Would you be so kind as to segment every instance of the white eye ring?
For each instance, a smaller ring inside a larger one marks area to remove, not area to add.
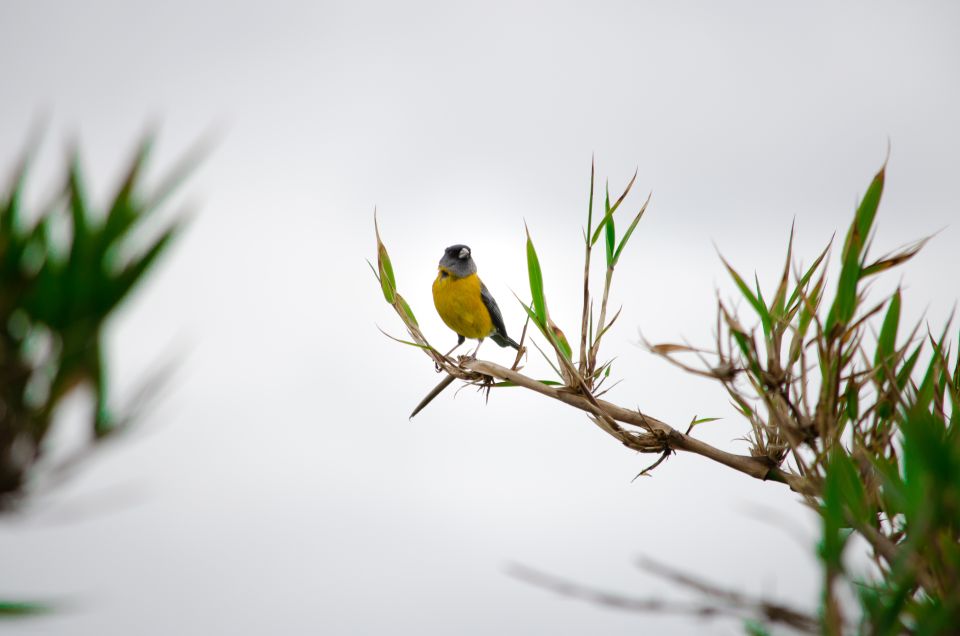
[[[461,259],[464,259],[470,256],[470,250],[465,247],[460,250],[458,257]]]

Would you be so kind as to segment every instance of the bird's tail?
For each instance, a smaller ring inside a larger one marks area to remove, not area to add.
[[[497,344],[501,347],[512,347],[515,349],[519,350],[519,344],[512,339],[508,336],[497,333],[491,335],[491,339]]]

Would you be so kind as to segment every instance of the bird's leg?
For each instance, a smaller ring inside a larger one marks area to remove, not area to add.
[[[444,355],[445,358],[448,357],[458,348],[465,342],[465,337],[458,334],[458,341],[456,345],[449,351]]]
[[[472,352],[471,357],[476,358],[477,353],[484,340],[483,338],[480,338],[477,346],[473,353]]]

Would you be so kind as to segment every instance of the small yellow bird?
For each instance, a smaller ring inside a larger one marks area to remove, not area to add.
[[[449,355],[468,338],[479,340],[474,356],[485,338],[489,337],[501,347],[510,346],[518,350],[520,345],[508,336],[501,313],[495,300],[477,275],[477,268],[468,246],[460,244],[447,247],[439,263],[439,273],[431,288],[436,308],[444,323],[458,335],[458,344],[445,355]]]

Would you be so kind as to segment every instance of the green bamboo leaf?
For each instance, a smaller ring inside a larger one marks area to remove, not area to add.
[[[378,265],[378,269],[379,277],[384,297],[388,303],[393,304],[396,290],[396,284],[392,265],[386,248],[380,237],[378,225],[375,210],[374,214],[375,230],[377,243]]]
[[[794,303],[799,302],[801,296],[804,292],[806,286],[814,273],[819,267],[824,260],[829,250],[832,243],[832,239],[810,267],[801,278],[787,302],[787,306],[790,307],[794,305]]]
[[[518,298],[518,301],[531,320],[540,331],[543,336],[549,339],[549,336],[546,329],[546,325],[539,322],[539,318],[536,314],[535,310],[531,308]]]
[[[721,420],[719,419],[723,419],[719,417],[713,417],[697,418],[695,415],[688,426],[687,433],[695,427],[701,424]]]
[[[765,334],[768,334],[771,326],[770,321],[769,314],[766,307],[750,289],[741,277],[724,258],[720,255],[721,260],[735,282],[738,288],[754,309],[762,321]]]
[[[931,237],[927,237],[895,253],[887,255],[871,264],[863,268],[862,277],[863,278],[885,271],[900,265],[909,260],[918,253],[925,245]]]
[[[529,283],[534,307],[535,316],[538,326],[542,325],[545,328],[547,321],[547,316],[546,303],[544,294],[542,273],[538,257],[528,229],[526,229],[527,241],[526,247]]]
[[[772,327],[772,318],[768,309],[760,287],[758,278],[755,272],[755,287],[757,294],[757,298],[759,305],[761,322],[765,337],[769,340]]]
[[[917,345],[911,354],[904,362],[897,374],[897,386],[899,391],[903,391],[910,379],[923,347],[923,342]]]
[[[547,324],[541,324],[535,310],[516,298],[524,310],[543,336],[551,343],[556,350],[560,351],[563,356],[569,360],[572,360],[572,350],[563,332],[547,317]],[[558,370],[558,375],[561,375]]]
[[[857,289],[861,274],[861,269],[857,253],[851,250],[846,257],[842,266],[835,299],[828,314],[827,323],[827,333],[838,327],[848,324],[852,318],[856,310],[858,302]]]
[[[418,322],[412,310],[406,300],[398,293],[396,293],[396,300],[398,301],[406,315],[415,326],[419,327]]]
[[[894,295],[891,297],[878,339],[874,363],[878,367],[885,365],[892,359],[895,351],[895,345],[900,315],[901,297],[900,289],[898,288]]]
[[[931,358],[926,371],[917,392],[916,400],[913,406],[915,410],[923,412],[929,410],[930,406],[936,394],[936,383],[938,378],[939,364],[938,356],[934,353]],[[937,348],[937,343],[933,342],[931,337],[934,348]]]
[[[401,339],[391,335],[378,326],[376,327],[382,334],[391,339],[399,343],[411,346],[427,351],[433,350],[432,347],[409,341]]]
[[[828,463],[823,488],[823,507],[821,515],[823,522],[822,536],[818,549],[820,558],[829,569],[836,571],[842,571],[842,555],[848,535],[842,529],[847,526],[844,485],[845,480],[843,458],[847,457],[841,450],[835,449],[831,453]]]
[[[549,330],[552,336],[552,340],[557,346],[563,354],[566,359],[572,361],[572,349],[563,331],[548,317],[548,322]]]
[[[867,524],[871,522],[871,515],[862,481],[854,463],[850,456],[837,445],[832,451],[833,456],[828,467],[828,478],[831,471],[838,480],[845,507],[850,513],[855,524]]]
[[[842,256],[845,263],[851,254],[854,261],[859,262],[861,254],[875,217],[883,191],[886,165],[884,165],[873,179],[856,212],[854,220],[850,227],[846,238]]]
[[[785,263],[780,282],[774,297],[770,310],[771,315],[778,321],[783,320],[786,314],[786,295],[789,278],[789,271],[792,258],[792,247],[794,236],[795,224],[792,222],[788,244],[788,248]]]
[[[394,297],[396,288],[395,277],[393,271],[392,264],[385,246],[381,243],[378,248],[378,266],[380,274],[381,283],[385,299],[390,303],[394,302]]]
[[[884,181],[885,165],[874,178],[856,211],[854,219],[848,231],[842,255],[842,267],[836,296],[827,318],[827,332],[830,333],[850,322],[857,308],[857,287],[863,275],[861,260],[862,253],[876,214],[882,193]]]
[[[652,192],[647,198],[622,238],[620,243],[615,252],[613,262],[616,265],[628,241],[646,210],[652,194]]]
[[[607,267],[612,269],[614,262],[614,255],[616,240],[615,220],[611,215],[605,226],[605,250]],[[607,190],[605,206],[607,213],[609,214],[610,205],[609,198],[609,192]]]
[[[637,177],[638,172],[635,171],[635,173],[622,194],[618,199],[605,214],[603,218],[596,228],[590,240],[590,246],[595,245],[600,235],[600,233],[616,211],[631,189]]]

